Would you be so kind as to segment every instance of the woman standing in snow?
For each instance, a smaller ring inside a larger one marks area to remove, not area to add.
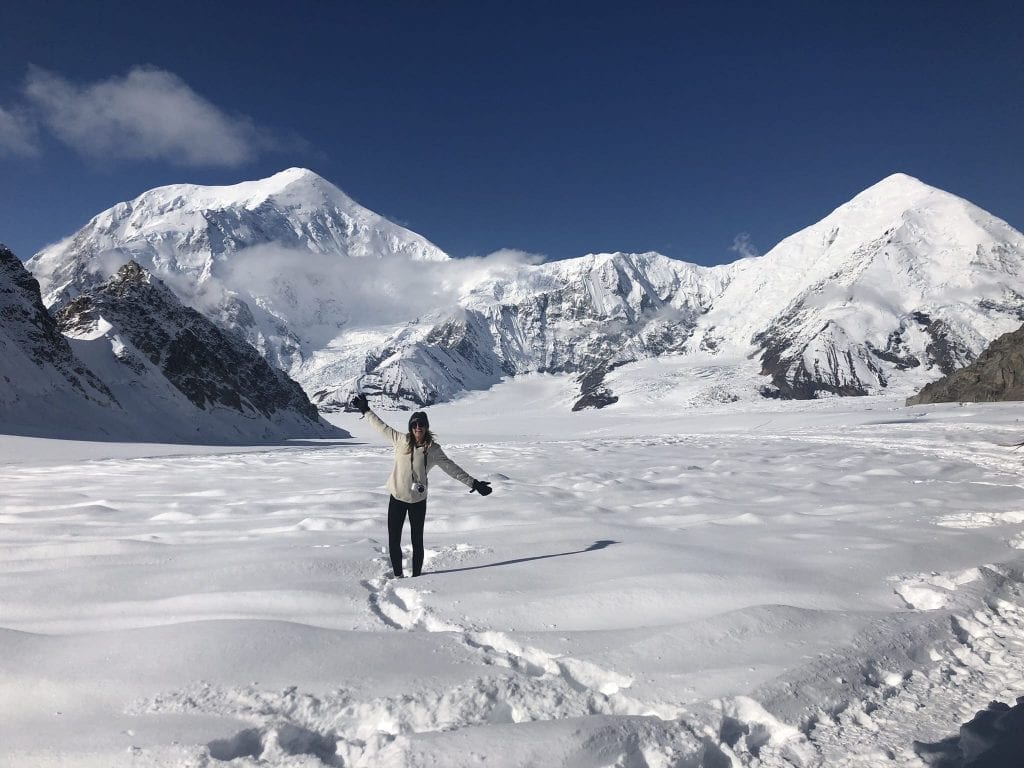
[[[372,411],[365,396],[360,393],[353,398],[352,405],[394,445],[394,466],[386,486],[391,494],[388,511],[389,553],[395,577],[403,577],[401,539],[406,513],[409,517],[413,550],[413,576],[420,576],[424,557],[423,535],[428,485],[427,474],[433,466],[438,466],[449,475],[483,496],[489,495],[492,490],[488,482],[474,479],[460,467],[448,458],[430,431],[427,416],[424,412],[414,412],[408,421],[408,432],[404,434],[389,426]]]

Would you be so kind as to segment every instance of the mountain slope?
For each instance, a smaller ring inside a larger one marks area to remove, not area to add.
[[[972,360],[992,338],[1018,325],[1024,316],[1024,235],[966,201],[898,173],[873,186],[814,225],[787,239],[759,259],[737,263],[731,284],[707,319],[717,334],[741,345],[749,340],[760,350],[764,373],[773,379],[768,391],[785,396],[804,397],[823,392],[861,394],[882,389],[912,368],[945,373]]]
[[[366,353],[364,375],[332,390],[322,386],[327,378],[306,370],[299,375],[318,401],[331,408],[357,385],[395,399],[427,404],[506,376],[532,371],[569,372],[579,374],[579,405],[603,405],[615,397],[602,380],[611,369],[652,356],[681,355],[693,359],[696,376],[704,365],[731,365],[737,370],[736,386],[723,388],[719,377],[708,385],[710,401],[750,396],[746,360],[760,360],[762,395],[789,398],[866,394],[892,387],[907,391],[974,359],[991,339],[1024,321],[1024,236],[972,204],[900,173],[876,184],[816,224],[783,241],[766,255],[714,268],[697,267],[653,254],[596,256],[523,268],[516,275],[482,283],[461,298],[458,311],[420,318],[418,324],[374,341],[381,354]]]
[[[362,369],[340,366],[332,349],[318,354],[296,374],[323,407],[332,408],[342,403],[357,379],[359,388],[380,394],[398,404],[405,402],[425,404],[446,400],[465,390],[485,388],[504,377],[533,372],[577,374],[594,403],[599,402],[603,374],[619,365],[647,357],[683,353],[699,318],[722,288],[722,268],[705,268],[651,254],[604,254],[548,264],[523,266],[511,273],[480,279],[459,300],[456,309],[431,313],[387,335],[361,334],[365,347],[345,354],[345,366],[357,358]],[[341,386],[329,386],[341,379]]]
[[[42,303],[38,284],[15,255],[0,244],[0,429],[19,434],[44,434],[47,428],[39,422],[43,414],[50,423],[60,423],[72,431],[103,420],[117,421],[125,414],[108,387],[75,356],[69,344]]]

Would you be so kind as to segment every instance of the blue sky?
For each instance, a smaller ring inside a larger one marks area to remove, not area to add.
[[[429,238],[453,256],[482,255],[507,247],[561,259],[601,251],[655,251],[704,265],[733,261],[746,249],[763,252],[890,173],[903,171],[970,200],[1024,229],[1024,50],[1020,43],[1024,12],[1016,2],[720,2],[716,3],[402,2],[58,2],[5,0],[0,9],[0,237],[23,258],[83,225],[93,214],[155,186],[181,182],[224,184],[264,177],[290,166],[310,167],[366,206]]]

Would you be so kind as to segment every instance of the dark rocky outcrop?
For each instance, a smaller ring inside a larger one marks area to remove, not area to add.
[[[97,288],[74,299],[57,314],[57,322],[63,331],[71,333],[93,325],[100,316],[117,328],[122,337],[147,358],[180,391],[199,409],[219,406],[245,413],[257,412],[268,417],[280,411],[292,411],[316,425],[320,416],[300,387],[281,371],[272,367],[250,346],[236,337],[223,331],[198,312],[183,305],[169,289],[132,261],[122,267],[114,276]]]
[[[907,399],[906,405],[913,405],[942,402],[982,402],[1024,400],[1024,325],[1018,330],[1002,335],[990,344],[973,363],[927,385],[917,395]]]
[[[599,366],[589,372],[577,378],[580,387],[581,397],[573,404],[572,411],[577,412],[589,408],[599,409],[616,403],[619,399],[604,382],[604,378],[610,370],[608,366]]]
[[[915,742],[913,746],[916,754],[931,768],[1019,768],[1024,762],[1024,697],[1018,697],[1014,706],[998,701],[991,702],[987,708],[976,713],[972,720],[962,725],[958,736],[954,736],[937,743]]]
[[[935,320],[923,312],[914,312],[913,317],[928,335],[931,339],[925,350],[928,360],[947,376],[971,361],[971,352],[954,334],[947,323],[941,320]]]
[[[5,389],[0,401],[12,407],[16,401],[23,401],[35,393],[56,394],[65,390],[88,401],[105,406],[116,406],[116,401],[107,387],[85,366],[76,358],[68,342],[42,302],[39,285],[15,254],[0,243],[0,360],[4,361],[0,375],[0,381]]]

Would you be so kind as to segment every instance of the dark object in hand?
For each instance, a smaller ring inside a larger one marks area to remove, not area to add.
[[[352,406],[362,414],[366,414],[370,409],[366,396],[360,393],[355,395],[352,400]]]
[[[488,496],[493,490],[488,481],[482,481],[474,480],[472,484],[471,492],[477,492],[482,496]]]

